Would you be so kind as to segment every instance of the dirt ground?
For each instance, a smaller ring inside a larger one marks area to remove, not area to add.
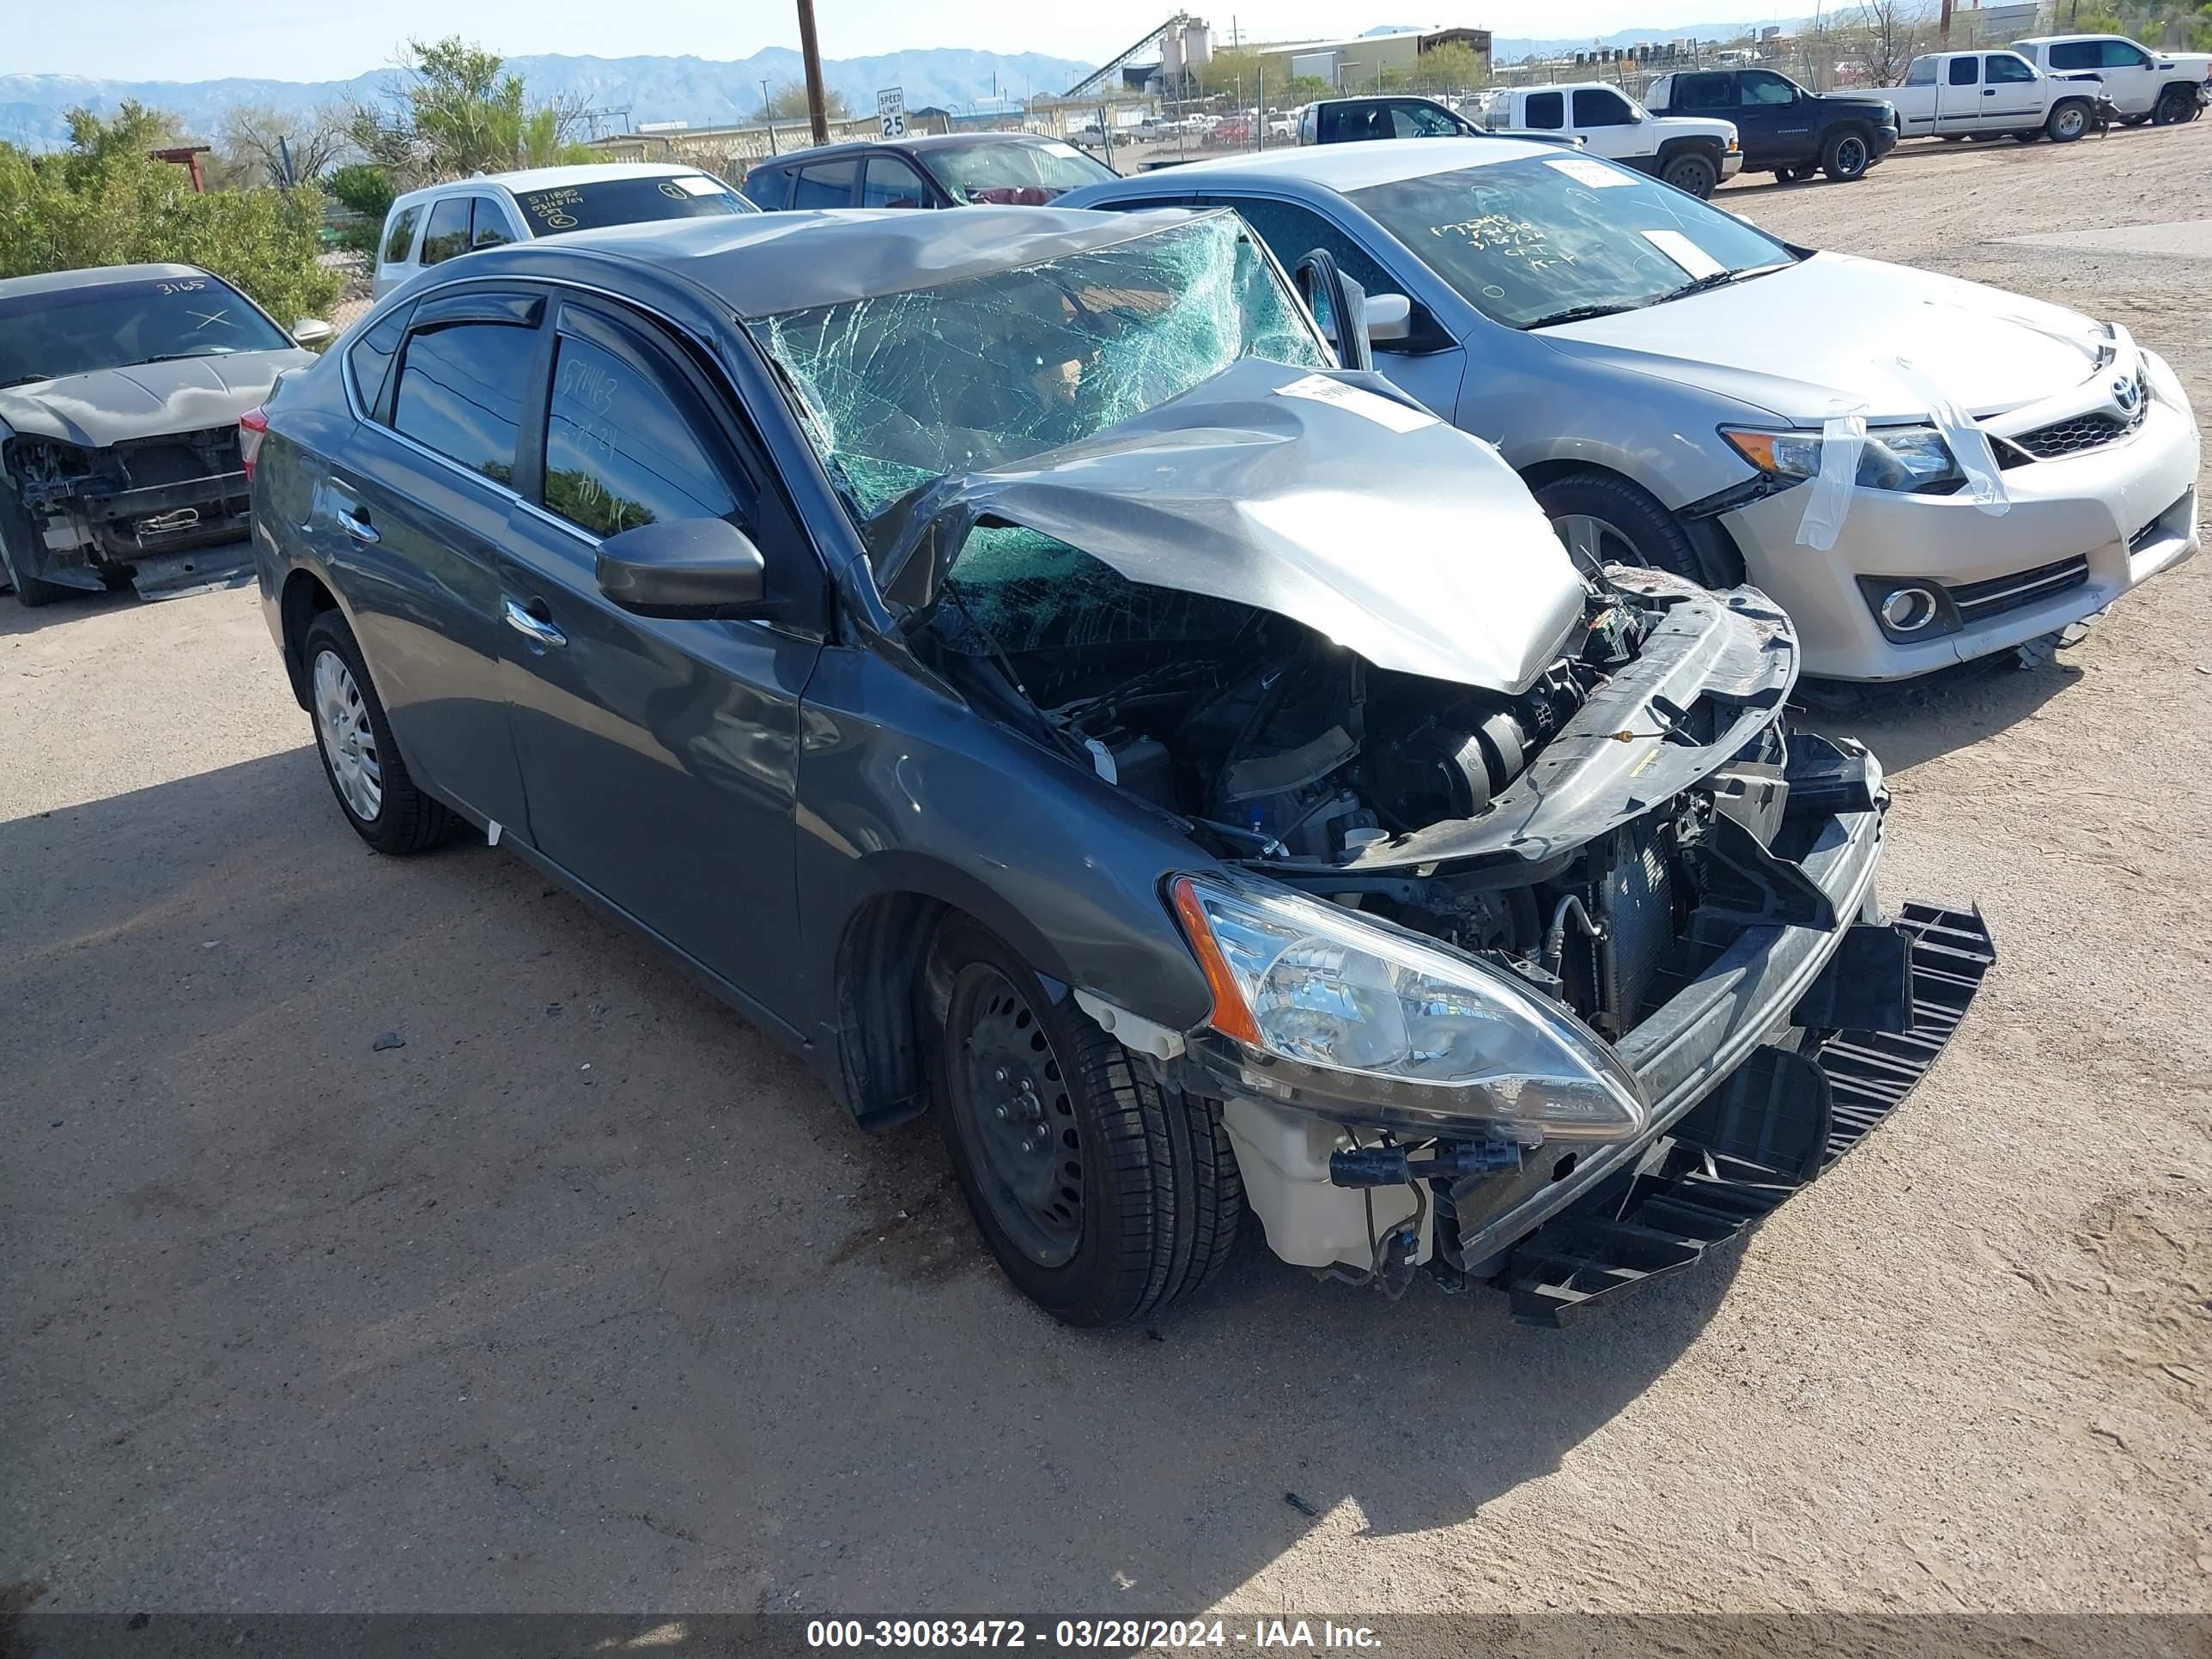
[[[1322,1611],[2212,1609],[2212,1036],[2202,1000],[2212,972],[2212,562],[2197,561],[2125,602],[2066,659],[1878,696],[1850,719],[1885,757],[1896,789],[1886,890],[1985,907],[2002,957],[1957,1046],[1889,1124],[1737,1248],[1559,1334],[1515,1328],[1498,1296],[1381,1297],[1310,1281],[1254,1245],[1198,1304],[1149,1330],[1071,1333],[1018,1299],[979,1249],[926,1125],[870,1139],[785,1056],[622,931],[481,842],[410,862],[375,859],[340,822],[250,592],[0,611],[0,1577],[43,1609],[737,1609],[827,1613]],[[2084,307],[2162,349],[2212,410],[2212,264],[2199,257],[2053,250],[2008,237],[2184,219],[2212,197],[2212,122],[2056,148],[1916,146],[1856,185],[1733,184],[1720,202],[1801,241],[1917,262]]]

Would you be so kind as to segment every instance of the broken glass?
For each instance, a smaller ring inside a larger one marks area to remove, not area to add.
[[[1123,643],[1183,644],[1232,639],[1254,614],[1249,607],[1232,601],[1133,581],[1097,559],[1062,541],[1020,526],[980,525],[972,529],[943,583],[943,600],[934,614],[933,632],[945,647],[962,655],[985,656]]]
[[[1092,435],[1181,395],[1244,357],[1259,356],[1300,367],[1326,367],[1325,353],[1295,300],[1234,216],[1224,211],[1133,236],[1121,244],[937,287],[770,316],[750,324],[757,341],[787,374],[823,465],[862,520],[872,519],[914,488],[945,477],[1011,464]]]

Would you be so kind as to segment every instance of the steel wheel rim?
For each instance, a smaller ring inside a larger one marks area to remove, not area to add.
[[[978,1187],[995,1221],[1025,1257],[1044,1267],[1060,1267],[1073,1261],[1081,1243],[1084,1220],[1082,1144],[1064,1075],[1042,1027],[1025,995],[1004,974],[987,963],[972,963],[955,985],[951,1092]]]
[[[2061,111],[2057,124],[2057,132],[2063,137],[2077,137],[2086,126],[2086,116],[2079,108]]]
[[[1561,514],[1552,520],[1554,532],[1576,562],[1594,572],[1609,562],[1638,565],[1644,562],[1632,539],[1611,522],[1590,514]]]
[[[380,812],[382,795],[380,755],[365,699],[344,660],[327,647],[319,653],[313,666],[313,681],[319,741],[343,801],[364,823],[374,823]]]
[[[1665,182],[1693,195],[1700,194],[1692,185],[1705,183],[1706,168],[1692,160],[1676,162],[1670,169]]]
[[[1864,159],[1864,146],[1859,140],[1845,138],[1838,146],[1838,160],[1839,169],[1848,173],[1855,173],[1860,170]]]

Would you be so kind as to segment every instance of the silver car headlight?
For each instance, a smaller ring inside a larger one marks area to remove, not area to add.
[[[1941,431],[1932,424],[1869,428],[1862,447],[1855,482],[1859,488],[1907,492],[1963,482],[1963,476]],[[1768,476],[1792,481],[1811,479],[1819,474],[1823,442],[1820,434],[1724,428],[1721,434],[1743,458]]]
[[[1372,1107],[1370,1115],[1439,1129],[1474,1123],[1534,1131],[1549,1139],[1631,1139],[1648,1125],[1651,1102],[1638,1079],[1611,1047],[1559,1005],[1509,974],[1336,905],[1277,885],[1226,875],[1179,878],[1171,886],[1173,905],[1214,994],[1211,1028],[1231,1042],[1276,1094],[1313,1083],[1306,1091]]]

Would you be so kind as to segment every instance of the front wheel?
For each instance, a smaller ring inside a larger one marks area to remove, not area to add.
[[[2191,119],[2197,110],[2197,94],[2189,88],[2183,86],[2169,86],[2161,92],[2153,112],[2155,124],[2160,125],[2179,125]]]
[[[949,921],[936,943],[930,981],[945,996],[936,1065],[936,1114],[956,1174],[987,1244],[1016,1287],[1058,1320],[1084,1327],[1141,1318],[1194,1291],[1217,1273],[1234,1247],[1243,1207],[1243,1188],[1228,1137],[1212,1106],[1162,1085],[1140,1060],[1103,1031],[1063,992],[1057,1000],[1028,965],[989,933],[963,918]]]
[[[447,840],[459,825],[453,812],[418,789],[411,780],[356,642],[341,615],[334,611],[319,614],[308,629],[302,646],[319,752],[335,797],[349,823],[367,843],[379,852],[402,854],[425,850]]]
[[[1608,562],[1656,568],[1711,588],[1730,587],[1744,580],[1740,562],[1707,556],[1660,501],[1632,482],[1608,472],[1577,471],[1547,481],[1532,492],[1577,566],[1592,571]]]
[[[1869,145],[1863,134],[1856,131],[1844,131],[1832,135],[1824,147],[1821,169],[1832,181],[1848,182],[1862,177],[1871,165],[1872,158]]]
[[[2041,131],[2055,143],[2069,143],[2081,138],[2087,130],[2089,123],[2089,110],[2087,105],[2077,100],[2070,100],[2061,104],[2051,112]],[[2023,142],[2032,142],[2033,134],[2024,134]]]
[[[1663,163],[1660,175],[1662,182],[1701,199],[1708,198],[1719,182],[1719,169],[1711,159],[1702,153],[1692,151],[1674,155]]]

